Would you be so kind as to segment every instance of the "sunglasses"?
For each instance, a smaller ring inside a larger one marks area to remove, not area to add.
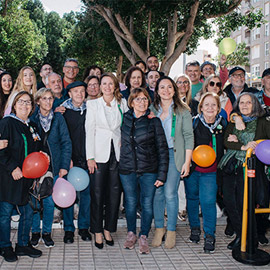
[[[209,84],[211,87],[214,87],[215,85],[220,88],[222,87],[222,83],[220,82],[214,83],[216,82],[210,81]]]

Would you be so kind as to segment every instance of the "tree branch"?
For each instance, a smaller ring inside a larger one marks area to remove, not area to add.
[[[151,24],[152,14],[151,10],[149,10],[148,17],[148,21],[147,36],[147,47],[146,51],[147,49],[147,54],[150,55],[150,44],[151,28]]]

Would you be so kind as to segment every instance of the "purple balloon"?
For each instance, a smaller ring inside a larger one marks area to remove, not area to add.
[[[66,208],[70,206],[75,202],[76,196],[76,192],[74,188],[71,183],[62,178],[58,178],[55,183],[53,189],[52,197],[55,204],[62,208]]]
[[[256,146],[255,151],[255,153],[257,157],[261,162],[265,164],[270,165],[270,140],[266,140],[261,142]]]

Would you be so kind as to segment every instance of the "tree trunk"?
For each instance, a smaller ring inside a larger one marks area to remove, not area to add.
[[[117,67],[117,71],[116,76],[119,82],[122,82],[122,71],[123,57],[124,56],[120,55],[118,61]]]

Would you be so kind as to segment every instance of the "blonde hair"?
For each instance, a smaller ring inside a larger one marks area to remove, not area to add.
[[[43,87],[39,89],[34,96],[34,100],[36,104],[39,100],[41,98],[47,93],[50,93],[54,99],[54,95],[51,89],[49,88],[48,88]]]
[[[198,107],[198,113],[200,114],[202,113],[201,109],[203,105],[204,101],[206,98],[206,97],[210,96],[214,98],[216,100],[218,107],[218,113],[220,113],[221,109],[221,105],[219,96],[216,94],[212,92],[205,92],[207,93],[203,94],[200,100]]]
[[[221,80],[220,76],[213,74],[212,74],[206,79],[205,80],[202,87],[202,94],[206,93],[207,91],[208,93],[208,89],[207,88],[211,80],[211,79],[216,78],[218,78],[221,84]],[[217,93],[219,97],[223,92],[222,89],[222,87],[220,87],[220,91]]]
[[[192,84],[190,78],[185,74],[180,74],[174,78],[175,84],[181,76],[182,77],[183,77],[187,79],[189,83],[189,87],[187,92],[186,93],[186,102],[185,102],[189,107],[190,102],[191,104],[192,96],[192,90],[191,86]]]

